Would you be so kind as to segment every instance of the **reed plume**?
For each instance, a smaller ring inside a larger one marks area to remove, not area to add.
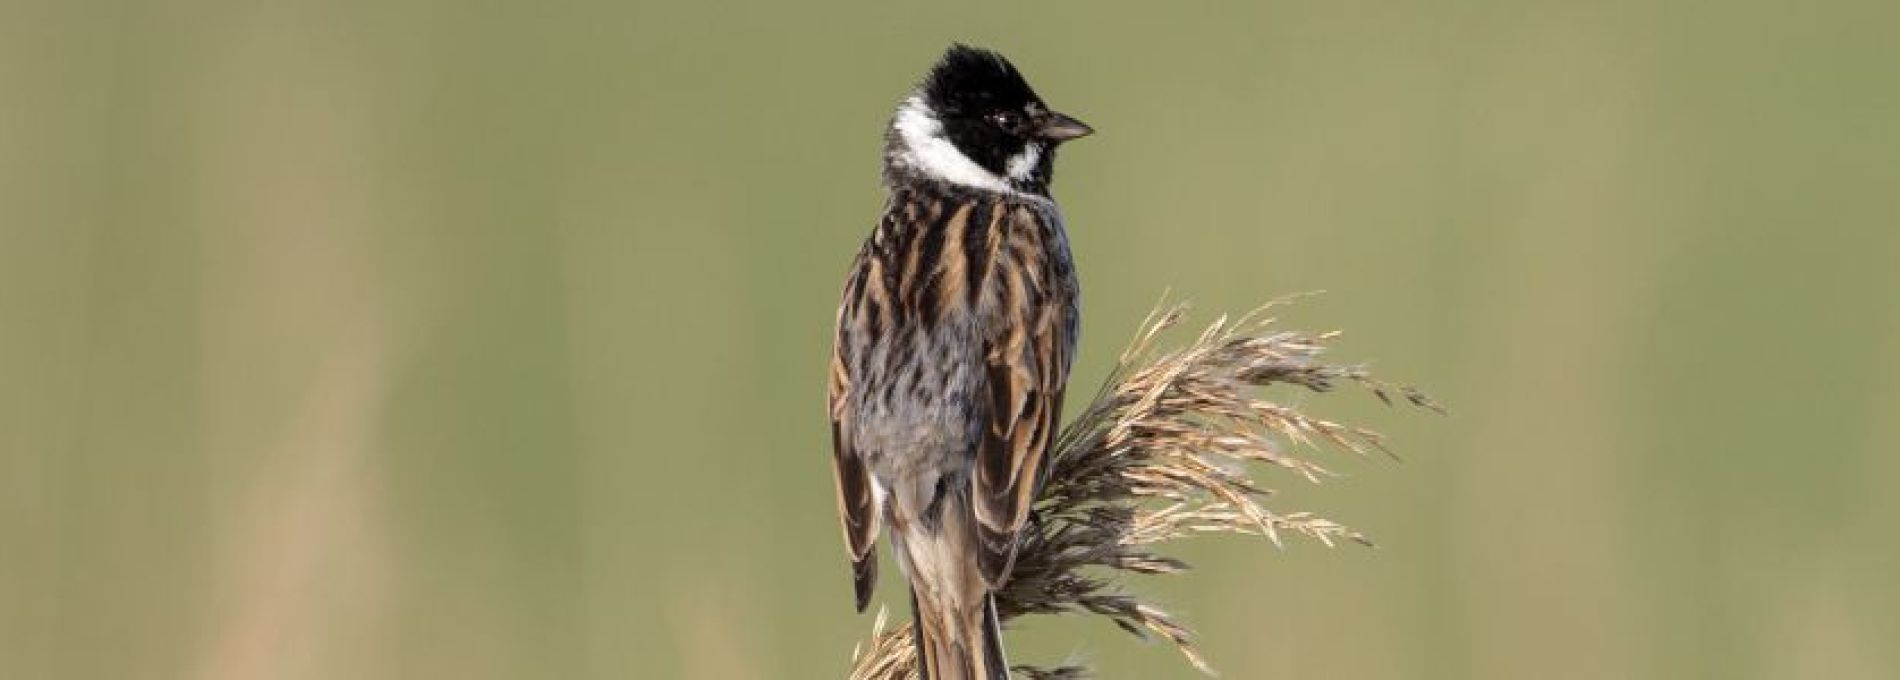
[[[1198,671],[1213,675],[1190,630],[1169,613],[1121,586],[1118,576],[1180,574],[1190,565],[1159,550],[1168,541],[1201,534],[1259,535],[1280,546],[1285,536],[1302,536],[1331,547],[1345,540],[1370,545],[1370,540],[1350,528],[1309,512],[1276,512],[1261,503],[1272,492],[1253,478],[1259,462],[1316,483],[1334,474],[1307,454],[1330,446],[1357,454],[1389,453],[1375,431],[1316,417],[1262,396],[1262,388],[1280,385],[1327,393],[1342,384],[1358,385],[1388,404],[1399,400],[1442,413],[1440,406],[1418,390],[1377,381],[1365,366],[1328,363],[1321,358],[1338,333],[1276,330],[1270,311],[1292,299],[1283,297],[1239,318],[1220,317],[1184,348],[1157,352],[1157,338],[1184,319],[1185,304],[1164,304],[1149,315],[1096,396],[1060,436],[1051,454],[1049,472],[1006,585],[995,596],[1004,622],[1031,614],[1080,614],[1104,617],[1134,636],[1166,638]],[[915,650],[909,623],[887,628],[886,614],[879,612],[869,643],[854,650],[851,680],[904,680],[916,677]],[[1011,669],[1019,676],[1036,680],[1081,678],[1088,670],[1074,665],[1023,666]]]

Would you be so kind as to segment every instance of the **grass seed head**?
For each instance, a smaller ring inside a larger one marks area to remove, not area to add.
[[[1277,512],[1263,503],[1272,491],[1255,478],[1261,469],[1279,469],[1315,485],[1335,475],[1310,457],[1324,447],[1365,455],[1375,450],[1390,455],[1377,432],[1308,414],[1267,396],[1267,388],[1282,386],[1323,394],[1344,383],[1360,386],[1388,405],[1398,399],[1442,414],[1445,409],[1416,389],[1379,382],[1364,365],[1329,364],[1323,357],[1340,332],[1313,333],[1275,329],[1266,312],[1293,299],[1283,297],[1239,318],[1218,317],[1189,344],[1170,351],[1157,351],[1158,338],[1185,318],[1186,305],[1164,303],[1151,312],[1099,392],[1057,439],[1031,521],[1019,537],[1018,556],[1006,585],[995,596],[1004,622],[1028,615],[1069,614],[1103,617],[1136,637],[1166,639],[1197,671],[1214,675],[1188,628],[1163,609],[1124,588],[1118,576],[1183,574],[1191,566],[1158,550],[1171,541],[1204,534],[1245,534],[1283,545],[1284,536],[1306,537],[1331,548],[1344,540],[1371,546],[1367,538],[1346,526],[1306,511]],[[851,680],[905,680],[916,677],[915,649],[909,623],[889,628],[881,610],[869,642],[854,653]],[[1063,680],[1087,676],[1079,663],[1050,667],[1014,666],[1015,675],[1033,680]]]

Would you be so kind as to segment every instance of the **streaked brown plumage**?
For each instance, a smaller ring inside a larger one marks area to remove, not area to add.
[[[860,611],[867,603],[876,578],[875,538],[885,525],[910,583],[926,673],[937,680],[991,680],[1007,676],[991,593],[1006,579],[1055,432],[1078,330],[1079,293],[1062,216],[1047,193],[1055,145],[1090,131],[1078,122],[1047,110],[1009,63],[993,53],[957,46],[899,111],[888,138],[885,173],[890,195],[882,219],[853,262],[838,313],[835,351],[830,365],[829,398],[838,498]]]

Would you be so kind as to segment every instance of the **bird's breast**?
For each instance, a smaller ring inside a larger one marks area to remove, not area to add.
[[[982,376],[980,345],[970,324],[953,319],[935,323],[896,321],[881,340],[868,348],[864,369],[854,385],[853,405],[857,414],[855,440],[875,468],[914,465],[954,467],[970,456],[970,447],[979,434],[975,400]]]
[[[838,340],[848,376],[852,442],[875,469],[891,473],[917,467],[952,473],[968,466],[981,435],[987,346],[1006,342],[1020,324],[1045,319],[1072,326],[1076,287],[1061,216],[1047,200],[920,187],[895,191],[877,228],[862,248],[840,308]]]

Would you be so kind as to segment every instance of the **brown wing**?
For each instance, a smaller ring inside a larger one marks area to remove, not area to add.
[[[1056,225],[1046,224],[1037,211],[1019,205],[1008,212],[992,233],[994,248],[986,284],[996,297],[996,316],[986,338],[986,426],[977,450],[976,473],[973,477],[973,502],[982,548],[980,566],[991,587],[1000,587],[1006,579],[1015,557],[1016,535],[1025,524],[1042,476],[1042,469],[1060,421],[1060,413],[1074,339],[1076,297],[1068,269],[1068,252]]]
[[[867,466],[850,441],[852,415],[847,398],[851,385],[847,364],[850,347],[845,339],[844,310],[841,306],[839,318],[840,328],[829,367],[828,392],[828,412],[834,446],[833,459],[838,509],[843,528],[848,557],[852,563],[856,610],[863,612],[875,587],[877,563],[875,545],[881,513]],[[845,291],[846,305],[856,296],[862,277],[855,271]],[[862,253],[854,264],[854,269],[859,271],[867,264]]]

